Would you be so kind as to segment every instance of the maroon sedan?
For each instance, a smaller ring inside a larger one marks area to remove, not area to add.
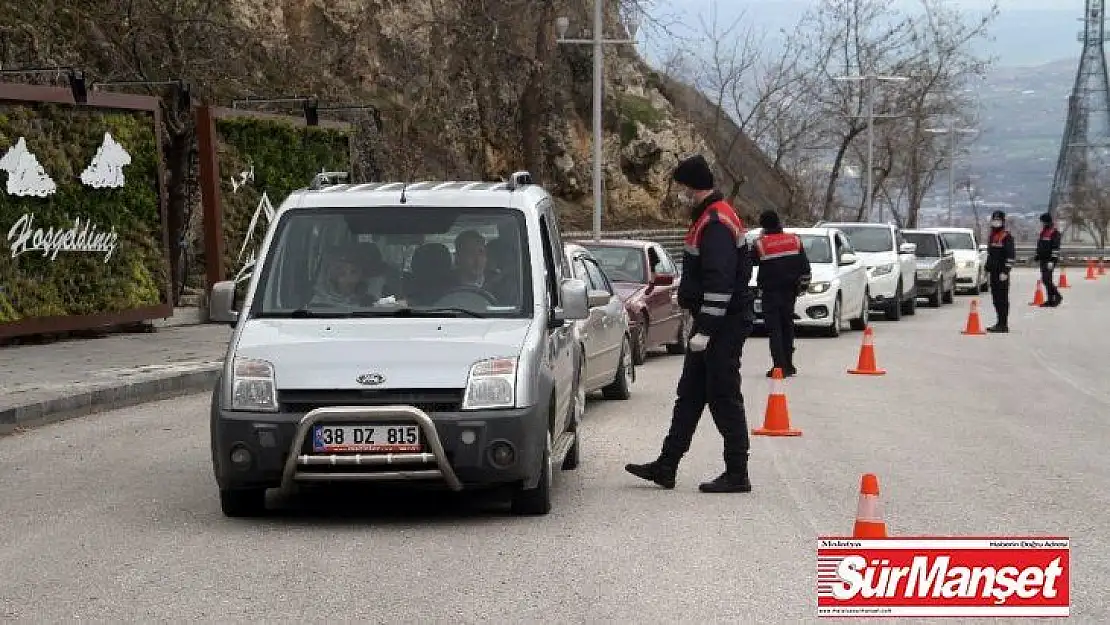
[[[689,316],[679,306],[677,300],[679,276],[676,266],[671,257],[661,245],[650,241],[632,240],[576,241],[594,255],[624,303],[628,312],[633,343],[633,358],[636,365],[643,364],[649,350],[663,345],[671,355],[685,353],[689,328]]]

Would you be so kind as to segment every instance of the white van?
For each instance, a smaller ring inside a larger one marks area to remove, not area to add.
[[[573,470],[578,464],[578,428],[584,406],[579,391],[582,356],[571,322],[588,317],[586,284],[573,276],[565,255],[551,196],[520,171],[508,182],[332,183],[346,174],[323,173],[308,188],[293,192],[279,208],[258,253],[258,261],[238,311],[233,281],[216,284],[210,299],[211,319],[235,324],[222,374],[215,390],[211,410],[211,457],[225,515],[248,516],[264,513],[266,489],[315,482],[401,482],[415,480],[452,490],[503,485],[512,487],[512,510],[519,514],[546,514],[551,508],[551,483],[555,466]]]

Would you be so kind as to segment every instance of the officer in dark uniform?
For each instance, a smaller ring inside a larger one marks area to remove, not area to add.
[[[747,470],[749,442],[745,411],[741,391],[740,362],[745,341],[751,332],[754,319],[752,295],[748,286],[752,269],[743,223],[732,208],[714,188],[714,178],[704,157],[696,156],[680,162],[673,175],[683,198],[691,207],[691,225],[685,238],[681,281],[677,302],[695,317],[677,391],[670,428],[657,460],[646,464],[627,464],[626,470],[636,476],[667,488],[674,488],[678,464],[689,448],[703,411],[707,404],[724,443],[725,471],[715,479],[699,485],[702,492],[749,492],[751,488]]]
[[[1048,213],[1044,213],[1039,217],[1043,227],[1037,242],[1036,254],[1034,260],[1039,263],[1042,281],[1047,293],[1047,298],[1042,307],[1055,307],[1062,303],[1062,297],[1053,277],[1053,272],[1059,261],[1061,234],[1054,226],[1052,215]]]
[[[991,228],[989,240],[986,268],[988,272],[993,304],[996,312],[997,320],[995,325],[986,329],[989,333],[1005,333],[1009,331],[1008,324],[1009,308],[1010,274],[1015,262],[1015,245],[1013,236],[1005,227],[1005,212],[996,210],[992,215],[990,224]]]
[[[760,267],[757,280],[761,293],[764,319],[769,338],[769,344],[774,368],[782,369],[784,376],[792,376],[797,374],[793,361],[795,326],[794,328],[794,310],[797,297],[807,289],[811,278],[811,268],[800,237],[784,232],[778,214],[771,209],[760,214],[759,222],[763,231],[752,249],[753,263]],[[773,369],[767,372],[768,378],[773,374]]]

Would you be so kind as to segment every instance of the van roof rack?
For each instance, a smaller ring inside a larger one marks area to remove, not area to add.
[[[349,172],[341,171],[322,171],[314,176],[310,184],[310,189],[317,190],[330,186],[348,183],[350,176]]]
[[[506,184],[509,191],[515,191],[517,188],[534,184],[532,175],[527,171],[515,171],[511,174],[510,179]]]

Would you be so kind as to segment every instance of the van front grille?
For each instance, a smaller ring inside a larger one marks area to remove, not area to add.
[[[277,396],[283,412],[306,413],[318,408],[341,406],[373,406],[396,405],[412,406],[430,414],[441,412],[456,412],[461,410],[464,391],[460,389],[399,389],[365,390],[359,389],[345,390],[280,390]]]

